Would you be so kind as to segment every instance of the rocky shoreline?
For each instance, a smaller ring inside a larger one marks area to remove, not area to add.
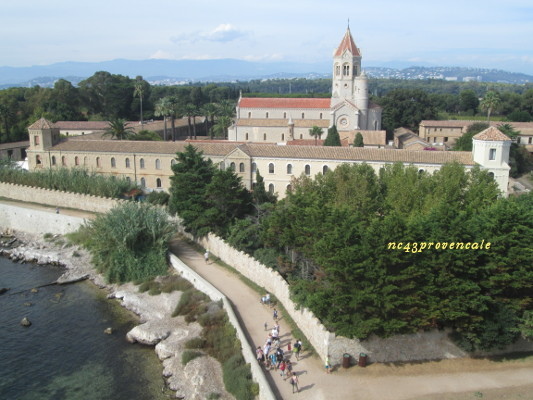
[[[59,235],[43,238],[20,232],[6,231],[0,239],[0,255],[9,258],[14,262],[44,265],[55,265],[64,267],[64,272],[56,281],[49,284],[66,284],[89,279],[101,289],[108,291],[108,299],[119,299],[122,306],[139,316],[140,323],[127,333],[127,340],[133,343],[137,342],[155,347],[156,353],[163,365],[163,374],[170,389],[175,392],[175,397],[185,399],[205,399],[215,394],[217,399],[234,399],[231,395],[225,391],[222,379],[222,370],[219,362],[211,357],[205,356],[195,358],[183,366],[181,360],[185,345],[188,340],[199,336],[202,329],[198,323],[186,323],[182,317],[171,317],[182,292],[162,293],[153,297],[146,292],[140,293],[136,285],[129,283],[121,285],[107,284],[91,263],[89,254],[83,249],[68,244]],[[113,330],[111,326],[104,332],[110,334]],[[6,290],[2,293],[9,293],[9,288],[0,288]]]

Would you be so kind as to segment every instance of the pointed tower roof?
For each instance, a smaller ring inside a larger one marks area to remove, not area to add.
[[[487,141],[511,141],[511,139],[495,127],[492,126],[473,136],[473,139]]]
[[[353,56],[361,56],[360,52],[355,43],[350,31],[349,26],[340,44],[334,54],[334,56],[342,56],[345,50],[350,50]]]
[[[46,119],[42,117],[41,118],[29,126],[28,129],[34,130],[47,129],[52,129],[54,126],[54,124]]]

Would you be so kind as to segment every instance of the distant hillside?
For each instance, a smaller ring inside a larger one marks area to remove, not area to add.
[[[15,86],[36,86],[51,87],[60,77],[74,84],[93,75],[97,70],[134,77],[140,75],[153,84],[172,85],[198,81],[220,82],[225,81],[282,78],[326,78],[330,76],[331,66],[329,62],[316,63],[254,62],[232,59],[206,60],[117,60],[95,63],[83,62],[65,62],[42,66],[22,67],[0,67],[0,88]],[[533,76],[529,75],[498,70],[452,67],[414,67],[400,69],[379,67],[364,67],[369,76],[381,78],[416,79],[441,79],[463,81],[470,80],[519,84],[533,82]]]

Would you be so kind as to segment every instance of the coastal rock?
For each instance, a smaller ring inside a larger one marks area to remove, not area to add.
[[[128,341],[132,343],[137,342],[148,345],[154,345],[166,338],[171,334],[170,329],[166,326],[160,326],[160,321],[150,321],[135,327],[127,333],[126,337]]]
[[[25,317],[21,320],[20,324],[25,327],[27,327],[31,326],[31,323],[27,317]]]
[[[5,293],[11,289],[9,288],[0,288],[0,295],[4,294]]]
[[[111,335],[113,332],[113,328],[109,327],[105,329],[104,332],[106,334]]]
[[[175,326],[171,333],[166,339],[162,340],[155,346],[155,351],[161,361],[170,357],[181,357],[181,354],[185,348],[185,343],[192,338],[199,337],[201,332],[202,328],[198,323],[194,323],[188,324],[183,321],[183,326],[176,327]],[[168,376],[172,375],[172,371]]]

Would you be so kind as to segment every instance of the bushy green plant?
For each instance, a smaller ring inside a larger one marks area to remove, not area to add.
[[[91,233],[85,245],[91,253],[93,262],[98,270],[103,273],[108,282],[121,282],[141,280],[165,274],[168,269],[166,255],[169,241],[175,232],[175,226],[164,211],[151,205],[132,202],[127,202],[114,208],[106,214],[99,215],[93,220],[89,221],[84,229],[88,229]]]
[[[157,205],[168,205],[169,200],[170,196],[169,193],[162,191],[151,191],[146,198],[146,201],[152,204]]]
[[[203,355],[201,352],[189,350],[185,350],[182,354],[182,365],[185,365],[190,361]]]
[[[188,349],[200,349],[204,347],[205,345],[205,341],[203,338],[199,337],[196,337],[189,340],[185,343],[185,348]]]

